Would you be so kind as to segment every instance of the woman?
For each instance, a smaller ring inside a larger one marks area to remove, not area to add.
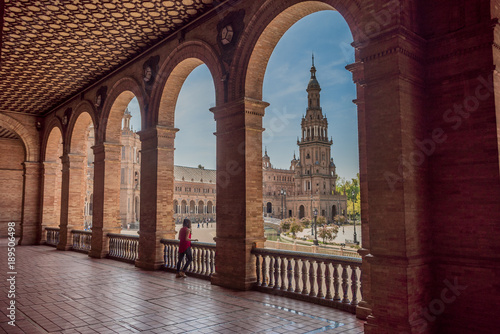
[[[198,239],[191,239],[191,221],[188,219],[184,219],[183,226],[179,232],[179,241],[180,239],[179,248],[179,258],[177,264],[177,273],[176,277],[178,278],[183,277],[187,277],[185,273],[186,270],[189,266],[192,261],[191,241],[198,241]],[[185,255],[187,258],[187,260],[181,271],[180,268]]]

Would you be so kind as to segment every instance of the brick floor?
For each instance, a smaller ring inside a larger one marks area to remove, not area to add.
[[[101,333],[270,333],[340,333],[347,334],[363,332],[363,322],[358,320],[351,314],[312,304],[253,291],[242,292],[234,291],[211,285],[208,281],[193,278],[176,279],[174,274],[161,271],[150,272],[139,269],[132,265],[107,259],[93,259],[84,254],[70,251],[65,252],[46,246],[16,246],[16,315],[15,327],[9,325],[7,315],[9,283],[6,279],[8,275],[6,242],[4,238],[0,243],[0,263],[1,267],[0,294],[0,333]]]

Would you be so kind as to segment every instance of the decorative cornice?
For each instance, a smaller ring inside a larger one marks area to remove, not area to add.
[[[366,63],[383,57],[397,53],[404,55],[420,63],[424,64],[425,62],[423,58],[412,52],[404,48],[398,46],[398,47],[391,48],[381,52],[365,57],[361,59],[361,62]]]
[[[476,51],[485,48],[489,48],[494,47],[500,50],[500,48],[496,43],[490,42],[486,42],[488,43],[484,43],[471,47],[459,49],[449,53],[434,57],[428,59],[427,64],[432,64],[458,56],[462,56]]]

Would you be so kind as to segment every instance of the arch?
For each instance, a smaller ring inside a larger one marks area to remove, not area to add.
[[[44,169],[43,176],[42,199],[42,243],[45,239],[44,234],[46,227],[54,227],[60,224],[62,186],[62,162],[60,158],[63,154],[63,135],[61,129],[58,125],[58,121],[54,120],[51,129],[46,133],[47,137],[44,145],[45,149],[42,154],[44,158],[43,165]],[[93,209],[89,207],[89,212]]]
[[[102,115],[99,119],[98,128],[96,132],[96,143],[109,142],[119,143],[120,141],[121,130],[123,114],[128,105],[133,98],[136,97],[139,104],[141,116],[141,123],[144,129],[147,125],[146,120],[146,109],[145,96],[146,94],[140,85],[132,78],[126,77],[117,81],[110,91],[104,103]]]
[[[0,113],[0,127],[3,127],[17,134],[21,140],[23,144],[25,152],[25,161],[39,161],[39,152],[38,150],[39,146],[37,142],[37,137],[32,135],[32,132],[28,131],[26,127],[21,123],[13,118],[2,113]]]
[[[178,200],[174,200],[173,203],[174,210],[174,214],[179,214],[179,207]]]
[[[266,211],[268,214],[272,214],[273,210],[271,201],[270,203],[269,201],[266,205]]]
[[[80,103],[76,108],[68,124],[67,133],[67,140],[64,141],[69,144],[69,152],[72,153],[86,154],[87,152],[88,129],[91,125],[95,130],[95,113],[94,109],[92,105],[89,101],[85,100]]]
[[[188,207],[187,202],[186,200],[182,200],[181,205],[181,213],[183,214],[187,214],[188,212]]]
[[[189,212],[190,214],[194,214],[195,212],[195,201],[193,200],[191,200],[189,204]]]
[[[212,214],[213,212],[213,205],[212,201],[208,201],[207,204],[207,213]]]
[[[151,100],[152,110],[158,110],[158,115],[151,115],[154,119],[151,120],[151,124],[156,124],[169,127],[174,127],[174,114],[178,96],[184,82],[189,74],[199,65],[204,64],[207,66],[212,76],[216,95],[215,99],[217,104],[222,103],[223,99],[223,73],[220,62],[216,53],[211,46],[204,42],[200,41],[189,41],[177,47],[162,64],[159,71],[160,75],[153,88],[153,92]]]
[[[201,214],[205,214],[205,206],[203,201],[201,199],[198,203],[198,213]]]
[[[330,218],[334,219],[336,215],[338,215],[339,210],[337,208],[335,205],[332,205],[332,217]]]
[[[248,23],[242,36],[238,42],[235,58],[237,60],[232,67],[232,72],[236,72],[230,79],[229,87],[235,87],[230,93],[230,99],[238,99],[243,92],[245,97],[261,100],[264,75],[268,61],[277,43],[288,29],[300,19],[315,12],[326,10],[337,10],[345,20],[350,28],[354,41],[359,40],[362,34],[357,27],[356,15],[359,15],[360,7],[356,2],[345,0],[306,1],[302,0],[280,1],[267,0],[253,17],[253,19]]]
[[[304,205],[300,205],[299,210],[299,219],[301,219],[305,217],[305,210]]]

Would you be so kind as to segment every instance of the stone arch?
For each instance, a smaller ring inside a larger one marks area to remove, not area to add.
[[[196,204],[194,200],[191,200],[189,204],[189,214],[195,214],[195,208]]]
[[[301,219],[305,217],[305,209],[304,205],[300,205],[299,208],[299,219]]]
[[[300,19],[315,12],[326,10],[336,10],[342,15],[350,28],[355,42],[361,39],[362,33],[355,18],[360,15],[360,6],[355,2],[347,0],[334,0],[312,1],[297,0],[287,1],[283,0],[279,1],[269,0],[264,4],[248,24],[238,44],[235,56],[236,61],[231,69],[231,73],[235,73],[229,80],[229,87],[234,87],[233,91],[229,92],[229,99],[237,99],[243,97],[252,98],[258,100],[262,100],[262,89],[264,77],[268,61],[277,43],[288,29]]]
[[[95,114],[93,106],[90,102],[85,100],[78,105],[75,109],[75,111],[70,119],[67,130],[67,138],[66,142],[69,144],[69,152],[74,153],[86,154],[86,146],[88,131],[89,126],[93,126],[95,132]]]
[[[273,212],[272,204],[271,202],[267,202],[266,207],[266,213],[268,214],[272,214]]]
[[[15,120],[6,115],[0,114],[0,131],[2,134],[6,130],[4,138],[0,138],[0,152],[2,152],[0,158],[0,184],[2,188],[2,193],[0,193],[0,237],[6,237],[8,232],[7,222],[14,222],[21,225],[21,230],[16,226],[16,236],[24,235],[22,229],[24,222],[23,218],[24,206],[23,200],[26,198],[25,191],[27,189],[31,192],[37,194],[37,190],[28,188],[30,185],[26,184],[25,177],[28,171],[26,167],[28,158],[29,150],[28,146],[29,135],[23,125]]]
[[[159,78],[154,86],[151,104],[154,110],[158,110],[158,115],[151,115],[154,119],[152,124],[170,127],[174,126],[175,109],[178,96],[184,82],[189,74],[197,67],[203,63],[207,66],[212,76],[214,84],[216,97],[215,98],[217,104],[223,103],[223,72],[217,55],[213,48],[204,42],[200,41],[189,41],[177,47],[162,64],[159,71]]]
[[[45,231],[45,227],[54,227],[59,226],[60,222],[62,186],[62,163],[60,158],[63,154],[63,138],[62,127],[58,119],[54,118],[49,124],[46,131],[43,145],[44,149],[42,153],[43,161],[42,208],[41,206],[42,216],[42,221],[41,240],[42,244],[46,240]]]
[[[26,127],[21,123],[15,119],[7,115],[0,113],[0,127],[3,127],[13,132],[18,135],[22,142],[24,147],[25,153],[25,161],[39,161],[39,144],[38,144],[35,136],[33,136],[32,132],[28,131]]]
[[[178,200],[174,200],[173,202],[174,212],[175,214],[179,214],[180,213],[179,210],[179,204]]]
[[[146,105],[145,92],[137,81],[130,77],[126,77],[117,81],[113,87],[111,88],[103,106],[103,111],[101,116],[99,119],[98,128],[96,132],[96,142],[108,142],[119,143],[120,139],[122,120],[123,114],[128,105],[133,98],[136,97],[140,106],[141,120],[141,124],[143,124],[143,128],[146,127]]]
[[[205,209],[205,205],[204,202],[201,200],[199,200],[198,205],[198,213],[201,214],[205,214],[204,207]]]

